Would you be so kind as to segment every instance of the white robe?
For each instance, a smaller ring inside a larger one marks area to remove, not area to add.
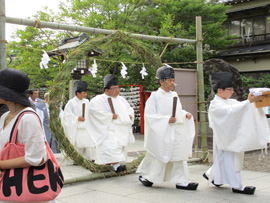
[[[110,108],[108,101],[109,96],[104,93],[95,97],[90,101],[89,110],[89,127],[91,130],[91,134],[95,143],[97,151],[97,156],[99,160],[102,164],[118,162],[122,162],[126,161],[126,156],[124,148],[135,141],[132,130],[132,126],[134,119],[134,110],[130,106],[128,102],[123,97],[119,96],[115,97],[116,98],[111,97],[115,112],[117,115],[117,119],[112,119],[113,115]],[[131,120],[129,116],[133,116]]]
[[[168,181],[176,183],[183,183],[188,181],[189,177],[188,170],[186,162],[188,157],[192,155],[192,146],[195,133],[194,119],[192,117],[189,121],[186,117],[187,112],[183,110],[178,96],[176,92],[166,92],[160,88],[156,92],[152,92],[146,103],[145,110],[145,138],[144,142],[147,153],[145,158],[140,165],[137,172],[142,174],[145,178],[156,183],[168,180]],[[177,97],[176,119],[176,123],[169,124],[169,120],[172,115],[173,97]]]
[[[70,141],[74,146],[75,147],[79,149],[84,148],[89,148],[94,146],[94,142],[91,138],[91,132],[90,132],[88,127],[89,123],[88,110],[89,101],[86,99],[79,100],[76,96],[73,99],[69,100],[65,107],[62,120],[61,120],[64,131],[66,135]],[[82,121],[78,121],[78,117],[82,116],[82,106],[84,102],[85,104],[85,121],[81,122]]]
[[[270,133],[269,128],[265,114],[261,108],[255,108],[254,102],[251,104],[248,100],[241,102],[234,99],[223,99],[216,95],[214,99],[211,102],[209,109],[209,125],[213,130],[213,141],[214,159],[213,167],[206,173],[210,177],[210,181],[214,178],[215,184],[229,184],[234,188],[241,188],[242,184],[240,171],[242,170],[243,164],[244,152],[247,151],[259,149],[267,147],[267,143],[270,142]]]

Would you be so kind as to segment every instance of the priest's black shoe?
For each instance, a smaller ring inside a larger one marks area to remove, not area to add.
[[[235,193],[247,194],[252,195],[255,193],[256,187],[252,186],[246,186],[243,191],[241,190],[232,188],[232,191]]]
[[[139,180],[143,185],[147,187],[151,187],[153,184],[154,183],[150,181],[146,179],[145,179],[141,176],[139,176]]]
[[[217,187],[219,187],[223,185],[221,184],[215,184],[214,181],[214,179],[211,183]],[[204,172],[203,176],[207,181],[209,179],[205,173]]]
[[[177,185],[176,186],[177,189],[192,190],[196,190],[199,184],[195,182],[190,182],[187,186],[183,186]]]
[[[126,171],[126,166],[125,165],[121,165],[119,166],[118,166],[116,171],[114,172],[119,173],[125,171]]]

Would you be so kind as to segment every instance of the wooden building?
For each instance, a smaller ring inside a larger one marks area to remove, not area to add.
[[[219,58],[220,58],[231,64],[236,68],[237,68],[242,75],[251,75],[255,77],[262,73],[270,73],[270,0],[224,0],[223,3],[230,6],[226,12],[228,16],[225,26],[228,30],[227,35],[231,35],[236,36],[231,40],[236,40],[237,43],[229,47],[225,50],[219,51]]]

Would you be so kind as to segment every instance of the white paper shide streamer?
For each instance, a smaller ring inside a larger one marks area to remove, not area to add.
[[[90,71],[91,71],[92,76],[95,78],[96,76],[97,70],[98,70],[96,62],[96,59],[94,59],[94,62]]]
[[[47,53],[43,50],[44,54],[43,53],[42,58],[40,64],[40,68],[43,69],[43,65],[45,69],[48,69],[48,65],[47,65],[51,59],[49,57]]]
[[[146,77],[148,74],[146,71],[146,69],[144,65],[144,63],[142,69],[140,72],[141,76],[142,74],[142,78],[143,80],[145,75]]]
[[[123,78],[126,78],[127,72],[127,68],[123,62],[121,62],[122,65],[121,74]]]

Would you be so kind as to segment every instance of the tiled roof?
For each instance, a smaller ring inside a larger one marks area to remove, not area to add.
[[[248,47],[237,49],[230,50],[219,52],[219,55],[222,56],[226,57],[227,56],[233,56],[244,55],[261,54],[266,53],[270,53],[270,44],[266,44],[264,45],[260,45],[256,46]]]
[[[76,48],[83,44],[87,41],[89,40],[89,36],[86,34],[84,33],[80,35],[81,36],[71,38],[67,38],[63,39],[61,44],[58,45],[58,48],[56,48],[48,52],[47,52],[49,56],[58,55],[59,55],[59,50],[64,51],[65,51]],[[91,55],[98,55],[102,54],[102,50],[95,48],[94,50],[93,48]]]

